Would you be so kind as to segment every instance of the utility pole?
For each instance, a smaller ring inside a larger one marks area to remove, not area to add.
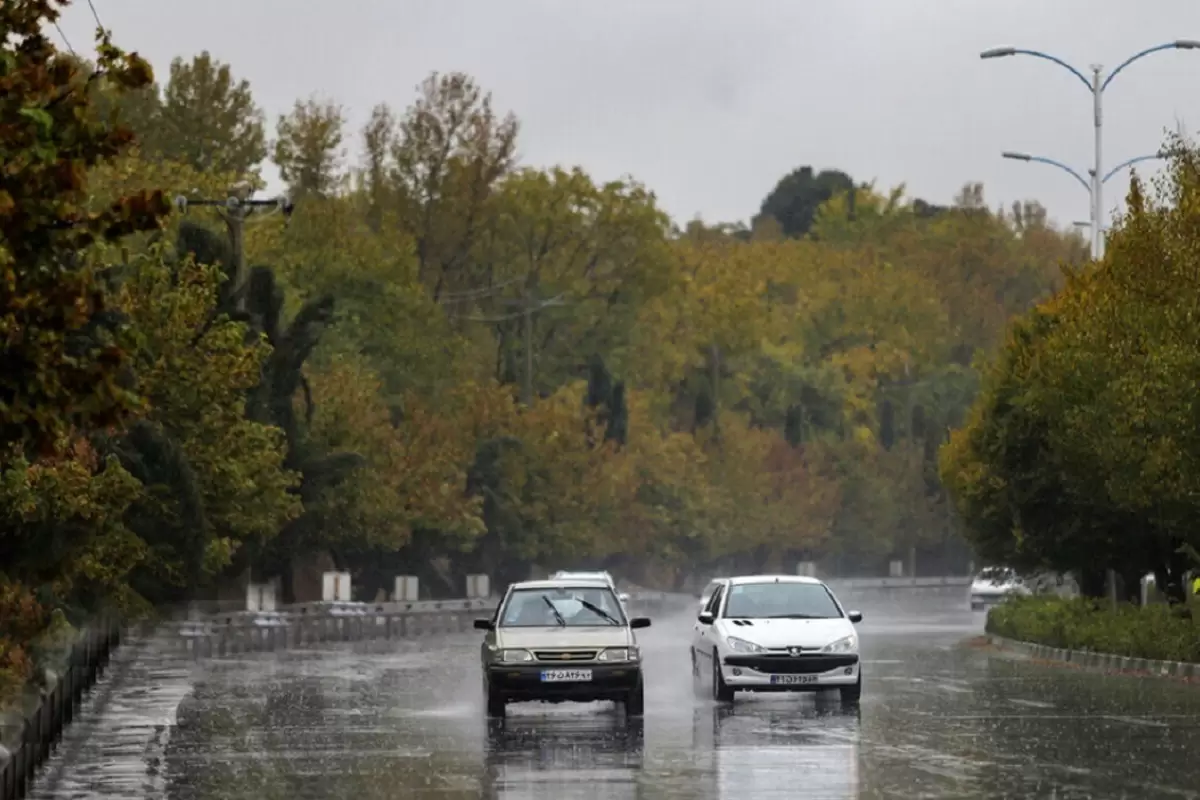
[[[190,205],[215,207],[227,230],[235,310],[243,313],[246,309],[246,288],[247,273],[245,262],[245,225],[248,218],[259,211],[264,216],[277,211],[284,215],[285,220],[289,220],[295,205],[284,195],[268,199],[253,199],[253,189],[248,182],[241,182],[232,186],[227,197],[223,200],[188,197],[181,195],[176,197],[175,204],[180,211],[186,213]]]

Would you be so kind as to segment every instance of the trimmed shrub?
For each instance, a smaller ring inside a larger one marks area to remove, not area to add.
[[[1082,598],[1065,598],[1054,596],[1013,597],[988,612],[986,632],[1007,638],[1073,650],[1098,652],[1147,659],[1188,662],[1200,662],[1200,621],[1192,618],[1190,612],[1160,604],[1141,607],[1125,604],[1114,609],[1108,602]]]

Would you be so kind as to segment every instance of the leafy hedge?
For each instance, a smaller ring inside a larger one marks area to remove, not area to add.
[[[1200,662],[1200,620],[1194,620],[1164,604],[1153,604],[1143,607],[1124,605],[1114,609],[1106,602],[1087,599],[1035,596],[1011,599],[989,611],[986,627],[988,633],[1016,640],[1075,650],[1083,650],[1158,660]]]

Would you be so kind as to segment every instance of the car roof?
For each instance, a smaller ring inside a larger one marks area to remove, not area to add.
[[[781,574],[782,575],[766,574],[764,575],[752,575],[738,576],[725,579],[730,585],[740,585],[770,583],[790,583],[814,585],[823,585],[823,581],[813,577],[805,576]]]
[[[512,590],[525,589],[585,588],[597,588],[610,589],[608,582],[599,578],[574,577],[568,577],[542,580],[535,580],[519,582],[512,585]]]
[[[561,570],[553,574],[551,579],[574,578],[582,578],[593,577],[606,580],[612,577],[607,571],[577,571]]]

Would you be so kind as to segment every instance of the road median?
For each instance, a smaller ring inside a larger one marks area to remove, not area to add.
[[[1102,670],[1182,678],[1200,678],[1200,624],[1192,618],[1191,609],[1155,604],[1146,606],[1122,605],[1117,607],[1095,600],[1049,596],[1011,598],[989,612],[986,629],[989,643],[1003,649],[1021,652],[1033,658]]]

